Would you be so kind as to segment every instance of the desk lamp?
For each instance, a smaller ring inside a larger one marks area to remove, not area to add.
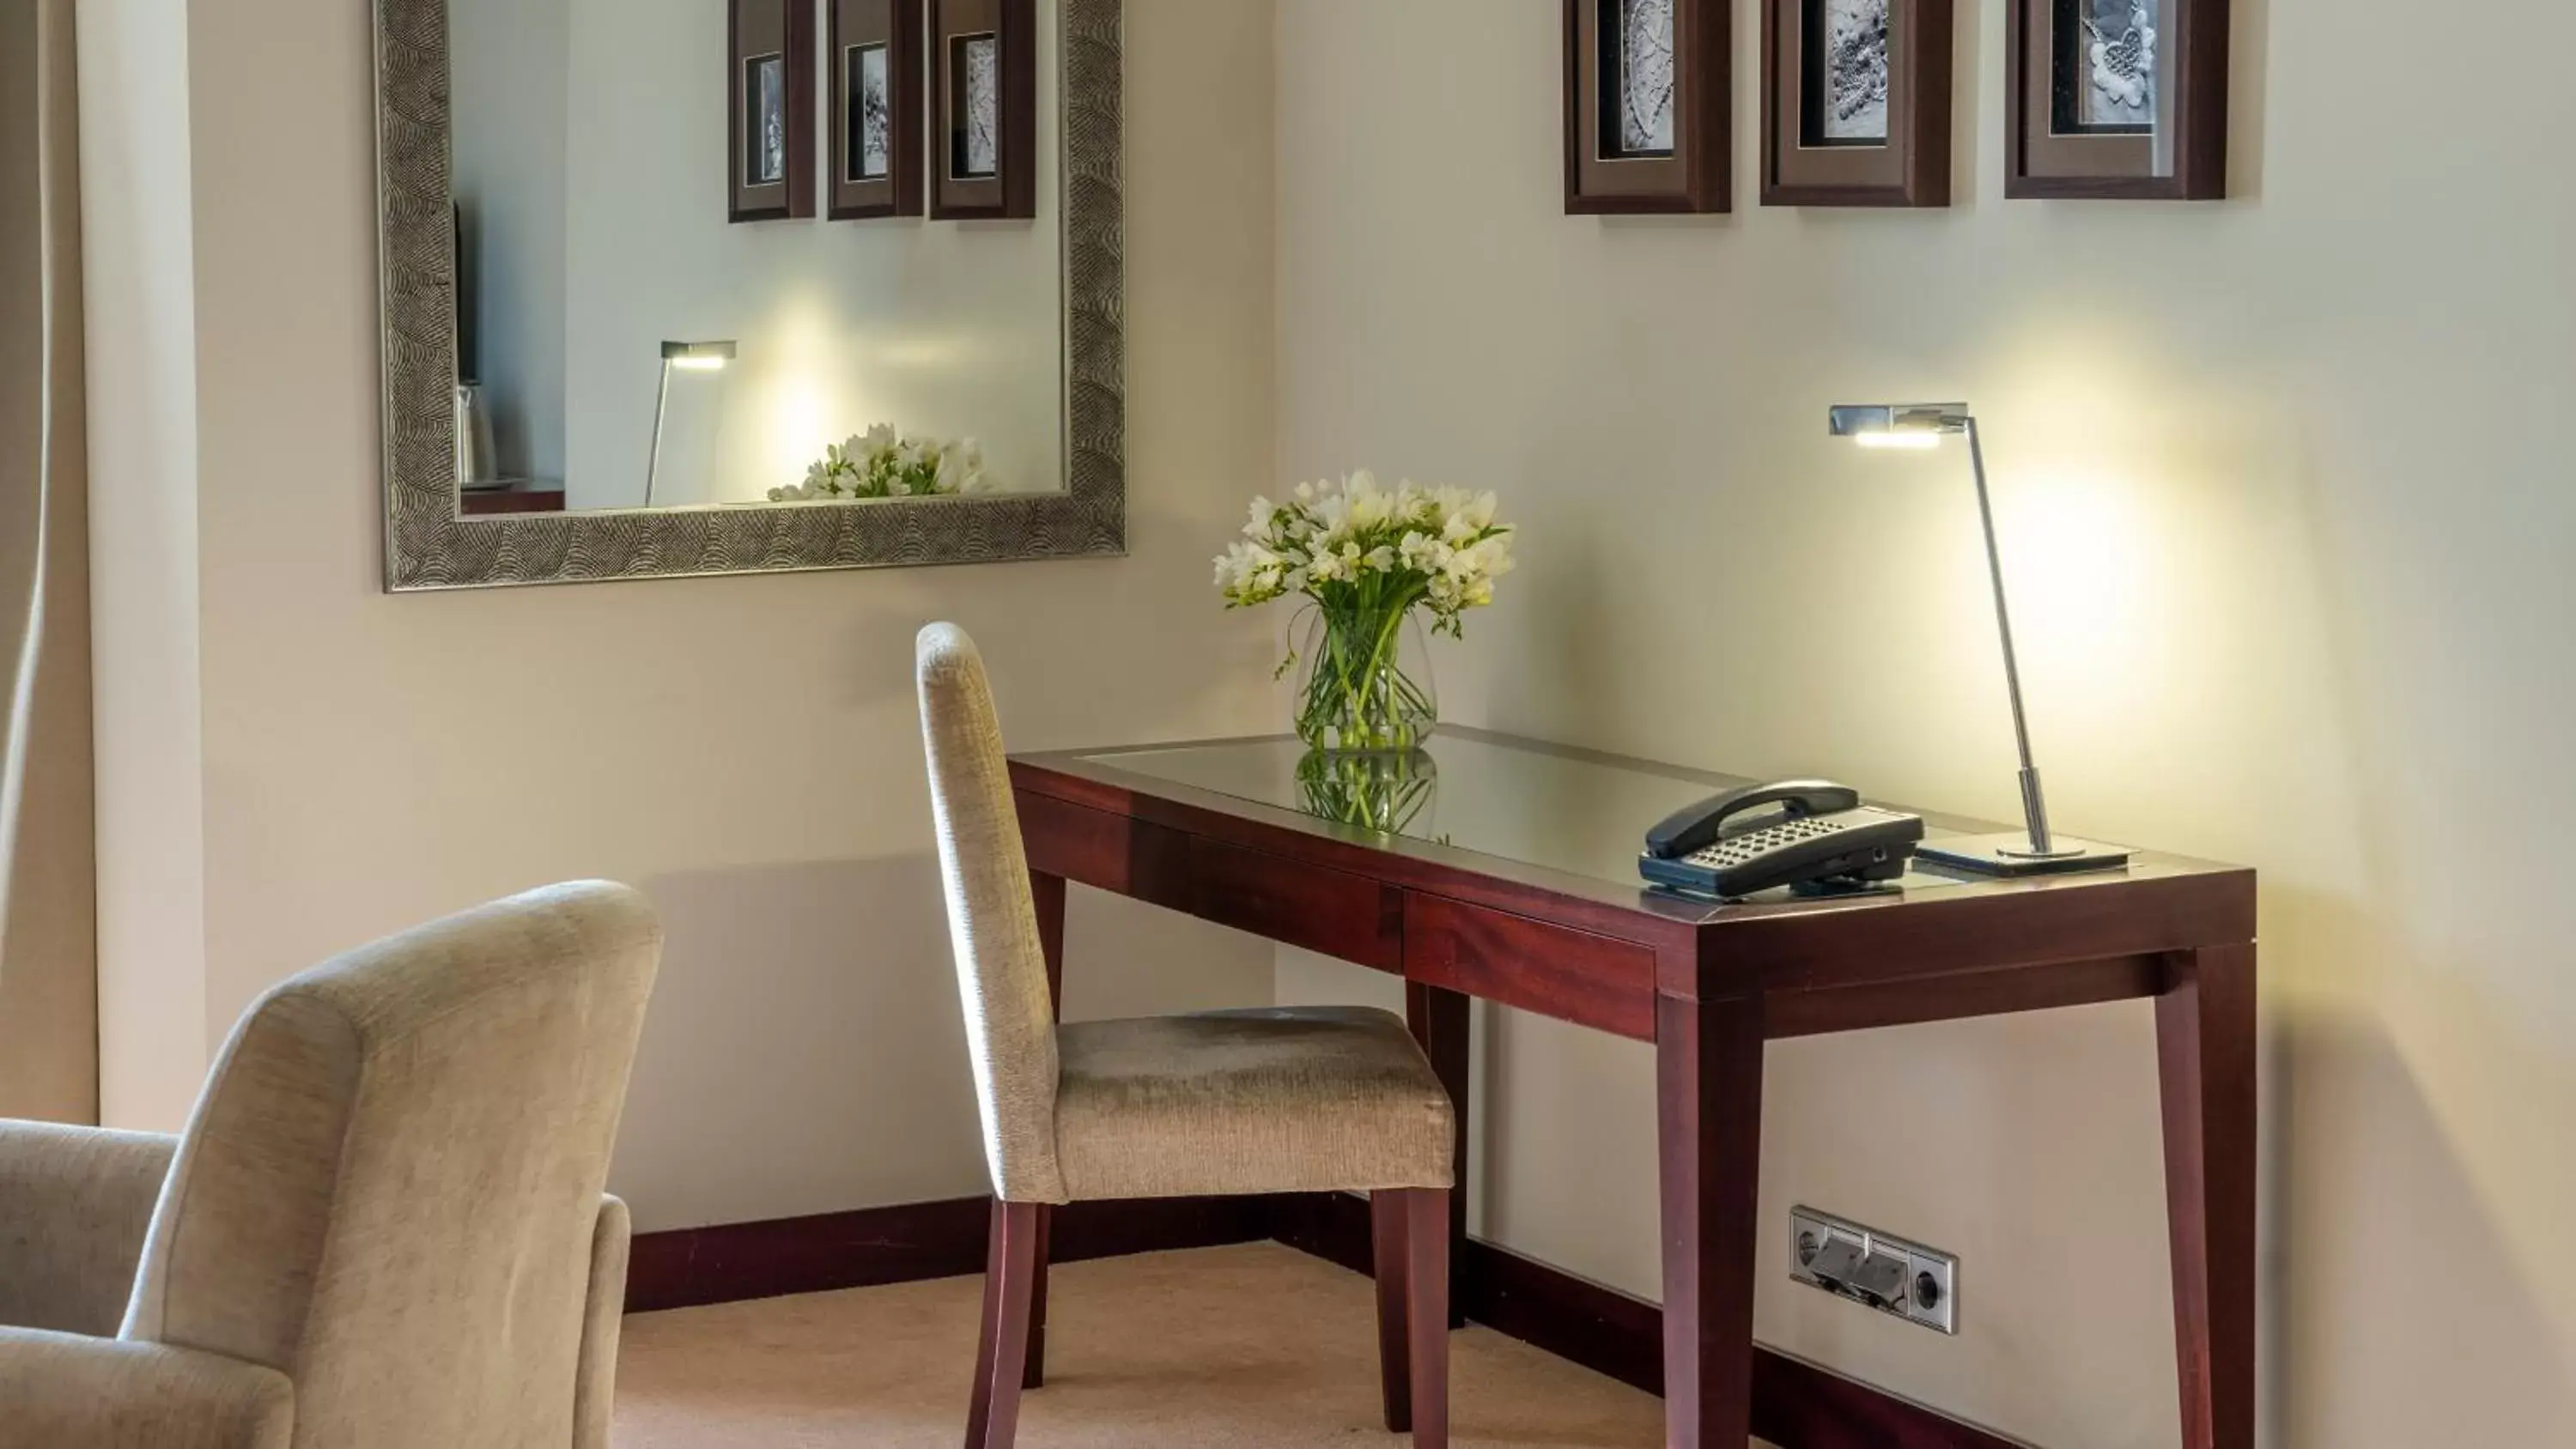
[[[697,343],[670,341],[662,342],[662,365],[653,431],[646,492],[643,507],[652,508],[657,483],[665,416],[673,371],[716,372],[724,370],[737,356],[737,345],[732,339]]]
[[[1830,410],[1830,433],[1870,448],[1927,450],[1937,448],[1945,437],[1964,436],[1968,441],[1986,547],[2005,672],[2020,761],[2020,785],[2027,827],[2022,834],[1927,839],[1917,850],[1919,859],[1985,875],[2022,876],[2122,868],[2131,860],[2129,850],[2054,835],[2048,821],[2040,774],[2034,761],[2023,701],[1978,425],[1966,404],[1837,405]]]

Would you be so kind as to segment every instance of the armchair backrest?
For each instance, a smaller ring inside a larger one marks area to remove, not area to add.
[[[952,624],[933,624],[917,640],[917,676],[933,807],[951,938],[994,1191],[1005,1202],[1061,1203],[1065,1192],[1054,1138],[1059,1062],[1046,964],[996,709],[979,653],[966,634]]]
[[[239,1023],[197,1104],[155,1214],[121,1336],[227,1355],[282,1371],[296,1384],[295,1445],[408,1449],[561,1449],[572,1442],[586,1300],[607,1165],[660,949],[661,932],[643,898],[620,886],[558,887],[477,909],[361,949],[270,991]]]

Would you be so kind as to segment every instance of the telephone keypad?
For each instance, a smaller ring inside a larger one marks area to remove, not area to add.
[[[1801,817],[1721,841],[1688,857],[1692,863],[1719,869],[1731,868],[1788,845],[1842,833],[1848,826],[1837,817]]]

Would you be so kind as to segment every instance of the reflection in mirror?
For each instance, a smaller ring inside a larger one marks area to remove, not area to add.
[[[890,103],[933,104],[930,45],[888,46],[882,28],[898,0],[825,0],[821,25],[793,13],[811,0],[449,0],[452,178],[458,246],[457,470],[465,514],[764,506],[953,493],[1038,494],[1063,491],[1067,476],[1059,0],[1041,0],[1029,29],[1035,127],[1025,166],[1037,219],[952,222],[897,215],[827,221],[810,196],[841,199],[892,168],[892,138],[944,148],[947,126],[887,124]],[[783,184],[745,169],[754,155],[771,168],[810,168],[814,192],[760,214],[803,218],[737,222],[745,192]],[[845,24],[869,39],[832,56]],[[834,119],[833,106],[873,109]],[[894,85],[887,67],[915,67]]]

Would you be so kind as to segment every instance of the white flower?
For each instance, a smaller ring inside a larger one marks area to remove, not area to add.
[[[1216,564],[1216,583],[1230,605],[1249,606],[1290,594],[1305,594],[1331,609],[1402,613],[1418,607],[1431,612],[1434,631],[1457,635],[1461,612],[1492,603],[1495,580],[1511,570],[1511,530],[1495,522],[1499,504],[1494,494],[1401,481],[1390,490],[1367,470],[1355,470],[1341,479],[1297,483],[1283,501],[1252,499],[1240,538]]]
[[[1348,517],[1351,528],[1366,530],[1382,526],[1392,518],[1394,500],[1377,487],[1374,476],[1363,471],[1353,475],[1345,487],[1344,494],[1348,504]]]

